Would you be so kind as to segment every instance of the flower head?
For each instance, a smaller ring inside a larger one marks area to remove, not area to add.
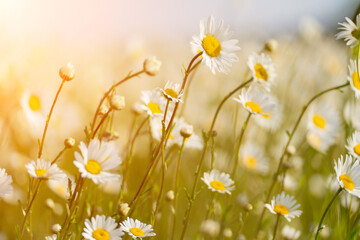
[[[144,70],[148,75],[153,76],[157,75],[159,73],[162,63],[161,61],[157,60],[155,56],[148,58],[144,61]]]
[[[181,98],[183,94],[183,92],[181,89],[181,85],[178,83],[172,83],[169,81],[168,81],[163,89],[161,87],[160,90],[166,99],[170,101],[177,102],[183,102],[183,100]]]
[[[346,148],[349,152],[354,158],[360,158],[360,131],[355,131],[352,135],[352,136],[348,138]]]
[[[32,177],[41,179],[45,180],[49,180],[62,181],[67,178],[66,174],[58,167],[56,163],[55,163],[51,165],[51,162],[43,160],[44,159],[37,159],[36,163],[34,160],[24,166],[27,168],[28,172]]]
[[[59,73],[60,77],[64,80],[67,81],[71,81],[75,76],[75,72],[74,65],[70,62],[68,62],[67,65],[61,68],[60,67]]]
[[[12,182],[12,177],[6,173],[5,169],[0,169],[0,197],[4,197],[2,196],[9,194],[13,192],[13,188],[11,184]]]
[[[356,20],[356,24],[349,18],[347,17],[345,18],[347,22],[339,23],[342,27],[338,28],[343,31],[341,31],[335,35],[336,39],[340,39],[342,38],[347,42],[346,45],[353,47],[354,47],[357,45],[358,45],[360,37],[360,15],[357,15]]]
[[[271,204],[265,204],[265,207],[269,209],[270,212],[274,214],[278,214],[282,215],[290,222],[292,218],[298,217],[302,214],[302,210],[297,210],[300,206],[300,204],[296,204],[296,201],[293,196],[287,195],[283,192],[279,194],[271,200]]]
[[[357,60],[350,60],[350,63],[348,67],[349,71],[349,76],[348,74],[347,79],[349,82],[352,90],[354,91],[356,98],[360,99],[360,89],[359,68],[359,64],[357,64]]]
[[[143,223],[136,219],[135,222],[132,218],[128,217],[127,218],[127,219],[123,221],[120,225],[121,225],[121,230],[128,233],[133,239],[137,239],[137,238],[141,239],[145,237],[151,237],[156,235],[153,231],[152,227],[149,223],[148,225],[144,223]]]
[[[273,63],[271,58],[267,55],[263,53],[259,54],[255,53],[253,53],[249,56],[248,61],[248,66],[251,70],[254,81],[258,83],[264,87],[267,91],[270,91],[270,87],[274,82],[274,80],[276,76],[275,67]]]
[[[141,105],[141,109],[146,112],[149,116],[159,116],[159,117],[163,116],[165,109],[166,105],[166,101],[159,90],[155,89],[151,91],[142,91],[141,94],[142,94],[141,99],[143,104]]]
[[[351,194],[357,197],[360,197],[360,169],[359,160],[354,160],[351,155],[346,155],[345,158],[345,162],[343,156],[340,156],[335,164],[334,168],[336,173],[336,177],[338,182],[340,185],[340,187],[344,189]]]
[[[234,182],[231,178],[230,180],[230,175],[225,173],[221,173],[217,170],[213,169],[210,173],[206,172],[205,172],[203,177],[201,178],[211,191],[216,192],[223,193],[227,193],[231,195],[230,191],[234,190]]]
[[[87,219],[85,221],[85,226],[83,230],[82,236],[86,239],[91,240],[122,240],[121,236],[125,235],[124,234],[114,219],[110,217],[107,217],[107,218],[103,215],[95,215],[97,216],[91,218],[91,220]]]
[[[250,171],[253,171],[264,175],[268,173],[269,167],[269,161],[267,157],[265,156],[264,152],[257,144],[251,143],[246,143],[242,148],[240,152],[240,156],[241,162],[244,167]]]
[[[329,138],[335,138],[335,137],[338,133],[340,125],[340,119],[339,114],[334,108],[334,107],[328,104],[316,104],[318,105],[313,105],[309,111],[308,125],[308,129],[313,132],[315,132],[321,135],[325,136],[325,134]]]

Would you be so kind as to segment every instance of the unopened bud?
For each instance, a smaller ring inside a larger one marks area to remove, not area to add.
[[[159,73],[161,65],[162,64],[161,61],[157,60],[155,56],[148,58],[144,61],[144,70],[148,75],[153,76],[157,75]]]
[[[129,205],[127,204],[129,203],[121,203],[120,205],[119,203],[118,210],[121,216],[125,217],[129,213],[130,209]]]
[[[171,190],[167,192],[165,196],[165,199],[168,201],[173,201],[175,196],[174,197],[174,192],[175,191]]]
[[[217,222],[213,220],[207,219],[202,222],[200,227],[201,231],[204,235],[206,235],[210,237],[217,237],[219,235],[220,229],[220,224]]]
[[[60,67],[59,73],[60,77],[64,80],[66,81],[70,81],[75,77],[75,73],[74,66],[71,62],[68,62],[67,65],[61,68]]]
[[[248,211],[249,212],[253,210],[253,208],[252,204],[248,203],[243,206],[245,211]]]
[[[99,113],[100,115],[104,115],[109,111],[109,107],[103,104],[103,105],[100,106]]]
[[[76,142],[74,138],[70,137],[68,138],[66,138],[64,142],[65,147],[70,148],[74,147]]]
[[[268,40],[265,44],[265,49],[270,52],[274,52],[276,51],[278,47],[278,43],[277,40],[273,39]]]
[[[287,149],[287,153],[291,155],[294,155],[296,152],[296,147],[293,145],[289,145]]]
[[[121,110],[125,108],[125,98],[126,97],[122,96],[116,94],[113,94],[110,99],[110,104],[113,109],[117,110]]]
[[[53,200],[51,198],[47,198],[45,201],[46,207],[47,207],[52,210],[55,208],[55,204]]]
[[[291,168],[293,166],[288,162],[284,162],[283,165],[284,168],[287,169]]]
[[[61,225],[59,224],[54,224],[53,226],[52,224],[51,230],[52,232],[56,234],[56,233],[60,232],[61,228]]]
[[[233,234],[232,230],[229,228],[225,228],[223,232],[223,236],[226,238],[232,238]]]
[[[182,137],[187,138],[191,137],[191,136],[193,133],[193,126],[191,125],[186,124],[180,129],[180,133]]]

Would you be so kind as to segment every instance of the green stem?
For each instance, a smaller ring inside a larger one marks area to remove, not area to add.
[[[273,233],[273,240],[275,240],[278,227],[280,219],[280,214],[277,214],[276,224],[275,225]]]

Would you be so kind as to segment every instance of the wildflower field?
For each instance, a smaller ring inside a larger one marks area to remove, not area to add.
[[[219,16],[208,15],[199,22],[192,22],[193,38],[183,39],[180,32],[173,42],[151,40],[147,43],[135,38],[126,39],[126,44],[105,44],[95,49],[62,49],[56,41],[24,46],[26,39],[15,41],[9,37],[0,38],[0,43],[4,48],[0,50],[0,205],[1,211],[0,240],[21,239],[79,239],[102,240],[137,239],[277,239],[284,240],[307,239],[324,239],[351,240],[360,239],[360,127],[360,14],[354,9],[354,16],[344,16],[340,24],[334,18],[332,27],[336,32],[326,32],[313,18],[303,22],[298,33],[263,39],[238,40],[241,34]]]

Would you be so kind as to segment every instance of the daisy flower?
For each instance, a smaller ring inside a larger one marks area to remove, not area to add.
[[[295,240],[299,238],[301,233],[301,231],[294,228],[288,225],[285,225],[282,230],[281,233],[282,237],[286,240]]]
[[[275,77],[276,77],[275,67],[273,63],[271,58],[267,55],[263,53],[260,54],[260,55],[256,53],[252,53],[249,57],[247,63],[252,73],[252,76],[255,82],[260,83],[267,91],[271,91],[270,90],[271,85],[273,85]]]
[[[64,199],[68,199],[69,197],[69,188],[68,190],[69,184],[69,179],[72,183],[72,187],[71,191],[72,193],[75,187],[75,186],[73,177],[68,174],[65,171],[64,173],[66,174],[66,178],[61,179],[60,181],[56,181],[52,180],[47,181],[47,186],[56,194],[60,197]]]
[[[191,45],[193,53],[196,54],[202,51],[202,63],[205,63],[211,70],[214,75],[216,71],[227,73],[229,72],[229,68],[232,64],[232,62],[238,61],[238,58],[234,52],[235,52],[241,49],[237,46],[238,40],[231,39],[232,33],[229,29],[229,27],[223,27],[223,22],[222,20],[216,29],[213,16],[210,16],[207,21],[203,20],[200,23],[200,35],[194,36]]]
[[[122,240],[121,236],[125,235],[124,234],[114,219],[110,217],[107,217],[107,218],[103,215],[95,215],[97,216],[91,218],[91,220],[87,219],[85,221],[85,227],[84,227],[82,235],[85,239],[90,240]]]
[[[275,97],[271,96],[270,96],[275,105],[274,109],[273,109],[272,113],[261,115],[255,115],[254,117],[256,124],[268,130],[273,131],[277,129],[281,125],[283,118],[283,114],[282,109],[279,104],[277,99]]]
[[[255,115],[269,115],[273,112],[276,107],[276,102],[275,104],[274,99],[263,90],[262,90],[257,87],[250,87],[247,89],[242,89],[242,91],[238,98],[232,98],[236,101],[242,104],[245,109],[251,113]]]
[[[346,155],[345,158],[345,162],[343,156],[340,156],[335,164],[334,168],[336,173],[336,177],[338,182],[340,185],[340,187],[344,189],[351,194],[355,196],[360,197],[360,169],[359,160],[357,160],[353,159],[351,155]]]
[[[170,101],[177,102],[183,102],[183,100],[181,98],[183,94],[183,92],[181,89],[181,84],[177,83],[172,83],[169,81],[168,81],[163,89],[161,87],[160,90],[166,99]]]
[[[5,169],[0,169],[0,197],[4,197],[2,196],[10,194],[13,192],[13,188],[11,184],[12,182],[12,177],[6,173]]]
[[[113,141],[107,142],[100,142],[97,138],[90,141],[87,147],[84,142],[80,142],[79,146],[81,153],[75,151],[75,158],[74,165],[78,168],[80,173],[83,178],[88,178],[92,180],[95,184],[102,183],[109,181],[115,181],[119,179],[120,175],[112,173],[109,171],[116,169],[122,162],[117,150]]]
[[[45,240],[57,240],[57,236],[58,235],[54,234],[51,236],[45,236]]]
[[[346,45],[353,47],[354,47],[357,45],[358,45],[360,37],[360,15],[357,15],[356,20],[356,24],[349,18],[347,17],[345,18],[347,22],[339,23],[342,27],[338,28],[343,31],[341,31],[335,35],[336,39],[342,39],[342,38],[347,42]]]
[[[36,163],[34,160],[29,163],[25,166],[28,171],[29,175],[35,178],[38,178],[43,180],[47,180],[62,181],[67,178],[66,174],[58,167],[56,163],[55,163],[51,165],[51,162],[41,159],[37,159]]]
[[[360,131],[355,131],[352,135],[352,136],[347,139],[347,143],[346,148],[349,152],[354,158],[360,158]]]
[[[120,225],[121,225],[121,230],[128,233],[133,239],[137,239],[137,238],[141,239],[145,237],[151,237],[156,235],[153,231],[152,227],[149,223],[148,225],[144,223],[143,223],[136,219],[135,222],[132,218],[128,217],[127,218],[127,219],[123,221]]]
[[[349,66],[348,67],[349,71],[349,75],[347,76],[347,80],[348,80],[352,89],[355,93],[356,98],[360,99],[360,84],[359,73],[358,71],[359,67],[356,60],[350,60]]]
[[[252,143],[246,143],[242,148],[240,152],[240,159],[243,166],[250,171],[253,171],[262,174],[267,174],[269,169],[269,159],[264,155],[264,151],[258,147],[259,146]]]
[[[317,133],[324,136],[328,136],[328,138],[334,138],[338,133],[340,125],[340,120],[339,113],[330,105],[326,103],[324,104],[319,104],[315,105],[309,110],[308,127],[309,130]]]
[[[265,204],[265,207],[268,208],[270,212],[274,214],[278,214],[282,215],[290,222],[292,218],[298,217],[302,214],[302,210],[297,210],[300,206],[300,204],[296,204],[296,200],[294,200],[294,196],[287,195],[283,192],[279,194],[271,200],[271,204]]]
[[[346,122],[348,124],[352,127],[357,130],[360,130],[360,121],[357,120],[360,119],[360,100],[356,99],[349,99],[346,103],[344,108],[343,115]]]
[[[309,145],[318,151],[323,153],[327,153],[326,152],[331,145],[333,144],[335,139],[334,136],[324,134],[320,134],[317,132],[309,131],[306,136],[307,141]]]
[[[217,170],[213,169],[210,173],[204,172],[204,177],[201,178],[208,187],[208,188],[214,192],[225,193],[227,193],[231,195],[230,191],[234,190],[235,186],[234,187],[234,182],[231,178],[230,180],[230,175],[225,173],[221,173]]]
[[[166,105],[166,101],[162,96],[161,92],[157,89],[153,89],[155,90],[147,91],[143,91],[141,92],[142,96],[141,97],[141,101],[144,103],[141,105],[141,109],[146,112],[149,116],[162,116],[164,113]]]

